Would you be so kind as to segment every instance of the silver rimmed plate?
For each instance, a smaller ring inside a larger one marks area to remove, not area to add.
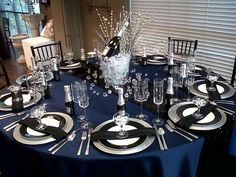
[[[221,127],[226,123],[227,119],[226,115],[225,114],[221,109],[217,108],[216,108],[206,116],[206,117],[195,123],[190,126],[189,129],[196,130],[213,130]],[[197,107],[191,102],[181,102],[183,103],[179,103],[173,106],[169,109],[168,114],[169,118],[175,123],[177,124],[180,119],[187,116],[192,114],[193,113],[197,110]]]
[[[13,133],[13,137],[19,142],[23,144],[33,145],[37,145],[44,144],[55,141],[55,140],[56,139],[49,135],[45,136],[45,135],[39,132],[37,132],[29,128],[26,129],[28,135],[32,135],[27,137],[24,132],[23,134],[22,131],[22,125],[18,125],[14,130]],[[53,114],[58,116],[63,117],[65,122],[62,128],[64,131],[68,133],[72,128],[73,126],[73,122],[72,118],[68,115],[64,113],[56,112],[47,112],[49,113],[45,113],[45,115],[53,115]],[[55,127],[59,126],[58,120],[45,120],[44,123],[52,126],[56,125],[55,126]]]
[[[142,137],[132,138],[120,140],[103,140],[93,141],[93,143],[98,149],[109,154],[124,155],[136,153],[142,151],[147,148],[152,144],[155,139],[155,137],[149,136],[146,136]],[[130,118],[128,123],[125,127],[126,130],[129,130],[141,128],[152,128],[152,126],[148,124],[148,123],[138,119]],[[100,131],[98,130],[107,131],[118,131],[118,125],[117,127],[113,121],[114,120],[108,120],[97,126],[94,130],[95,131]]]
[[[16,83],[19,85],[20,85],[24,82],[26,81],[26,75],[23,75],[21,76],[16,79]],[[45,71],[45,75],[46,81],[49,81],[53,79],[53,73],[51,71],[47,71],[46,73]],[[29,82],[33,83],[34,79],[32,74],[31,72],[28,76],[28,78],[27,78]],[[39,83],[41,83],[41,78],[37,78],[35,82],[38,84]]]
[[[41,93],[37,92],[36,97],[31,96],[28,90],[24,90],[26,91],[22,91],[23,103],[24,108],[27,108],[33,105],[39,101],[40,101],[42,96]],[[0,96],[0,111],[12,111],[11,104],[12,100],[11,98],[11,94],[9,93],[7,93]]]
[[[65,70],[72,69],[76,69],[81,67],[81,62],[77,62],[79,61],[75,62],[71,64],[65,64],[65,63],[59,67],[60,69]]]
[[[209,99],[208,98],[208,94],[206,86],[205,80],[199,80],[195,82],[190,88],[190,92],[195,95],[198,96],[205,98]],[[230,85],[225,83],[226,82],[218,81],[217,80],[216,85],[217,89],[221,96],[221,99],[225,99],[229,98],[233,96],[235,92],[234,88]]]

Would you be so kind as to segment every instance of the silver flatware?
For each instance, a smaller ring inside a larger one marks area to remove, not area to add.
[[[19,121],[26,119],[28,116],[29,118],[29,114],[26,114],[24,117],[19,120],[17,120],[11,123],[4,127],[3,128],[5,131],[9,131],[17,126]]]
[[[74,131],[73,131],[67,136],[66,141],[65,141],[52,151],[51,154],[54,154],[59,150],[68,142],[73,141],[76,136],[76,132]]]
[[[164,147],[164,149],[168,149],[168,147],[165,140],[164,136],[165,132],[163,128],[159,128],[158,131],[158,132],[162,139]]]
[[[84,140],[85,141],[87,137],[87,132],[85,131],[84,130],[81,137],[81,141],[78,152],[77,151],[77,155],[80,155],[81,153],[82,148]]]
[[[3,120],[4,119],[13,117],[18,116],[25,114],[25,111],[21,111],[23,112],[15,113],[10,113],[3,115],[0,116],[0,120]]]
[[[74,132],[75,134],[83,128],[78,128],[72,131],[72,132],[68,133],[67,137],[63,139],[57,143],[53,145],[53,146],[48,149],[48,151],[53,151],[63,143],[66,141],[68,136],[70,136],[71,133]]]
[[[164,147],[162,143],[157,129],[156,125],[154,125],[155,130],[157,139],[158,139],[159,146],[161,150],[164,150]]]
[[[171,128],[169,125],[170,124],[165,124],[166,128],[171,132],[174,132],[187,139],[190,141],[194,141],[192,139],[183,134],[176,130]]]
[[[219,108],[223,111],[231,115],[235,114],[235,111],[229,109],[218,105],[216,106]]]
[[[93,130],[91,127],[88,132],[88,137],[87,135],[88,139],[87,144],[85,152],[85,155],[89,155],[90,149],[90,144],[91,134]]]
[[[170,127],[174,129],[178,129],[187,134],[197,139],[198,139],[198,136],[191,133],[179,127],[178,127],[175,125],[169,120],[167,120],[167,122],[170,126]]]

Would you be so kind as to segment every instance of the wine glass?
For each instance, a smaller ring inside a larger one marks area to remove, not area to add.
[[[154,125],[161,125],[165,122],[161,119],[160,120],[159,113],[159,108],[160,106],[163,102],[163,96],[164,84],[163,79],[158,78],[154,78],[153,83],[153,101],[157,106],[157,119],[154,119],[153,122]]]
[[[79,122],[81,122],[81,127],[84,128],[88,128],[92,126],[92,123],[88,121],[88,117],[86,111],[86,109],[89,105],[89,99],[87,89],[87,85],[86,81],[78,82],[77,81],[71,84],[72,96],[74,102],[77,103],[78,103],[79,107],[83,108],[84,112],[84,114],[78,116],[76,120]]]
[[[201,107],[206,105],[207,101],[205,99],[195,96],[193,99],[193,104],[195,104],[198,108],[199,109],[192,114],[196,119],[201,119],[205,116],[200,112],[200,109]]]
[[[44,103],[42,105],[36,106],[31,109],[30,112],[31,117],[36,118],[39,124],[35,127],[37,131],[38,130],[42,130],[46,128],[46,125],[42,123],[41,119],[46,111],[46,105],[48,104]]]
[[[134,99],[138,102],[140,102],[140,105],[141,109],[140,114],[136,115],[135,117],[140,119],[142,120],[146,120],[148,117],[148,115],[144,114],[143,111],[143,102],[147,100],[149,96],[148,87],[148,83],[149,79],[147,78],[139,80],[134,80],[133,83],[134,95]]]
[[[213,72],[209,72],[207,75],[207,79],[211,82],[211,84],[208,88],[209,91],[216,91],[217,87],[216,89],[216,86],[214,86],[214,82],[216,82],[218,80],[219,76],[218,74]]]
[[[120,112],[117,112],[117,113],[113,115],[113,120],[115,123],[115,124],[119,126],[119,130],[116,135],[117,138],[122,139],[126,138],[128,137],[128,133],[129,132],[125,131],[124,126],[128,123],[129,119],[129,115],[124,111]]]
[[[67,61],[68,65],[72,64],[73,64],[74,53],[71,48],[67,48],[65,54],[65,58]],[[68,69],[67,73],[72,74],[75,72],[70,68],[70,66],[68,66],[69,68],[69,71]]]

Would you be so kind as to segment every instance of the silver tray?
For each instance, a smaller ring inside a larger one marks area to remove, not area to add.
[[[155,139],[155,137],[149,136],[147,136],[141,143],[136,146],[132,147],[129,147],[127,146],[134,144],[142,138],[132,138],[124,140],[105,140],[112,144],[113,143],[115,142],[115,146],[123,145],[128,147],[128,148],[120,148],[112,147],[108,146],[101,141],[100,140],[96,141],[93,141],[94,146],[98,148],[98,149],[102,151],[110,154],[121,155],[125,155],[130,154],[137,153],[144,150],[150,146],[153,142]],[[146,122],[143,121],[138,119],[131,118],[130,117],[129,122],[133,122],[138,124],[143,127],[149,128],[153,127],[151,125]],[[95,128],[94,131],[98,131],[105,126],[113,122],[113,120],[109,120],[102,123]],[[129,145],[127,145],[128,143]],[[130,143],[132,144],[129,144]]]
[[[35,104],[33,103],[36,103],[41,100],[42,96],[41,93],[37,92],[36,97],[29,102],[28,102],[24,104],[23,105],[24,108],[27,108],[33,105]],[[0,104],[0,111],[12,111],[12,110],[11,106],[3,105],[5,104]],[[1,98],[5,96],[10,95],[10,93],[7,93],[2,95],[0,97]]]
[[[21,76],[16,79],[16,83],[19,85],[21,85],[25,80],[26,82],[26,75],[23,75]],[[46,81],[49,81],[53,79],[53,73],[49,71],[45,72],[45,75]],[[28,77],[28,81],[29,79],[32,83],[33,81],[33,76],[31,72]],[[41,83],[41,78],[37,78],[35,82],[38,84]]]
[[[206,90],[206,87],[205,80],[199,80],[195,82],[190,88],[190,92],[195,95],[198,96],[208,99],[208,94]],[[226,82],[221,81],[217,81],[216,85],[218,89],[221,96],[221,99],[225,99],[229,98],[233,96],[235,92],[234,88],[230,85],[225,83]]]
[[[37,145],[44,144],[55,141],[55,138],[54,138],[50,135],[43,137],[45,138],[40,138],[36,137],[35,139],[33,138],[27,138],[21,135],[20,130],[20,129],[22,125],[18,125],[14,130],[13,133],[13,137],[19,142],[23,144],[32,145]],[[62,116],[65,120],[66,123],[65,124],[63,128],[64,131],[68,133],[72,128],[73,126],[73,122],[72,118],[68,115],[64,113],[56,112],[48,112],[44,115],[51,114],[49,115],[53,114]]]
[[[216,108],[214,112],[209,113],[206,117],[199,121],[193,124],[189,127],[189,129],[196,130],[202,130],[204,131],[209,130],[213,130],[221,127],[226,123],[227,119],[226,115],[225,114],[221,109],[217,108]],[[194,112],[197,108],[192,102],[181,102],[183,103],[179,103],[173,106],[169,109],[168,114],[169,118],[175,123],[177,123],[181,118],[180,114],[185,114],[185,116],[189,115]],[[186,113],[182,112],[177,112],[181,109],[185,109],[183,110],[187,112]],[[186,105],[186,109],[184,108]]]

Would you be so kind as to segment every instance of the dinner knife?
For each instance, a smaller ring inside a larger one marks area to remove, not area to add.
[[[91,134],[93,130],[91,127],[88,132],[88,136],[87,134],[88,139],[86,148],[85,155],[89,155],[90,145]]]
[[[161,150],[164,150],[164,147],[162,143],[157,129],[156,125],[154,125],[156,136],[158,140],[159,146]]]

